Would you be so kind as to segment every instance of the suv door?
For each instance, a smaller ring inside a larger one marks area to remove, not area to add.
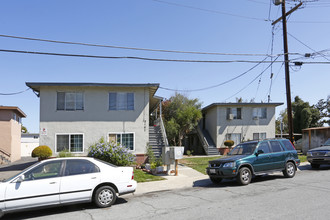
[[[253,164],[254,170],[256,172],[260,172],[269,170],[273,169],[273,164],[271,160],[271,152],[270,150],[268,141],[262,141],[258,146],[256,152],[259,152],[256,156],[256,158]],[[261,152],[262,150],[262,153],[259,153]]]
[[[271,141],[269,141],[270,143],[270,147],[272,151],[272,152],[271,156],[274,168],[275,169],[283,169],[285,166],[285,160],[286,158],[284,150],[279,141],[275,140]]]

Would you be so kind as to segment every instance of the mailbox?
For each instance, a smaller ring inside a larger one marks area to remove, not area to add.
[[[184,148],[185,147],[171,147],[170,150],[170,158],[173,159],[178,160],[176,159],[181,159],[183,158]]]

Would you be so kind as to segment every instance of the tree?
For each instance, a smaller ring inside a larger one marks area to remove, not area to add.
[[[309,102],[306,102],[302,100],[299,96],[296,96],[294,102],[292,102],[293,116],[293,128],[295,133],[301,133],[302,129],[314,127],[319,127],[323,126],[324,122],[320,120],[322,116],[321,115],[321,111],[318,109],[323,108],[324,110],[324,102],[320,100],[316,106],[310,106]],[[284,133],[288,133],[288,126],[287,109],[281,111],[280,116],[277,118],[276,123],[276,133],[280,133],[280,122],[283,121],[284,127]]]
[[[22,125],[21,128],[21,133],[28,133],[28,131],[26,127]]]
[[[293,114],[293,124],[294,132],[299,133],[301,133],[302,129],[322,126],[322,123],[319,123],[321,117],[320,115],[320,111],[316,108],[312,106],[309,105],[309,102],[304,102],[299,96],[295,96],[295,100],[292,104]]]
[[[197,126],[198,122],[202,117],[201,108],[201,104],[198,99],[190,99],[184,95],[179,93],[177,93],[168,100],[163,101],[162,105],[164,122],[168,138],[170,143],[174,145],[182,146],[182,141],[185,136]]]
[[[288,118],[286,109],[281,111],[279,116],[276,120],[275,122],[276,126],[276,133],[279,134],[281,133],[281,128],[280,129],[281,123],[282,121],[283,125],[283,131],[282,131],[283,133],[287,133],[289,132],[288,129]]]
[[[321,119],[320,123],[327,124],[330,126],[330,95],[328,95],[326,100],[322,99],[320,99],[316,105],[313,106],[318,109],[320,113]]]

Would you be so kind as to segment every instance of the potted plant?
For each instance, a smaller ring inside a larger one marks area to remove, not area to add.
[[[224,143],[224,144],[226,147],[227,148],[223,149],[222,155],[226,155],[229,151],[230,152],[231,149],[234,144],[234,141],[232,140],[226,140]]]

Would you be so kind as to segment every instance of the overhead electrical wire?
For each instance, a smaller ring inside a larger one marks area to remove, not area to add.
[[[11,95],[15,95],[23,93],[29,90],[31,88],[28,88],[22,91],[10,93],[0,93],[0,95],[9,95],[7,96]]]
[[[218,14],[226,15],[236,17],[247,19],[257,20],[260,21],[264,21],[268,22],[270,20],[259,18],[253,17],[240,15],[236,14],[229,13],[215,10],[199,8],[200,7],[196,7],[182,4],[171,2],[160,0],[152,0],[152,1],[164,4],[186,8],[202,11],[207,12]]]
[[[57,53],[50,52],[30,51],[12,50],[4,49],[0,49],[0,52],[16,53],[29,54],[43,55],[58,56],[73,57],[90,58],[111,59],[133,59],[137,60],[154,61],[176,62],[181,62],[202,63],[258,63],[261,61],[253,60],[194,60],[174,59],[153,58],[144,57],[132,56],[104,56],[98,55],[78,54]],[[262,61],[268,63],[271,61]]]
[[[240,53],[242,54],[236,53],[225,53],[211,52],[191,51],[170,50],[156,49],[145,48],[129,47],[122,46],[108,45],[97,44],[78,42],[63,41],[46,39],[36,38],[18,36],[10,35],[0,34],[0,37],[9,38],[19,39],[24,40],[37,41],[53,43],[64,44],[76,45],[85,46],[97,47],[110,48],[119,49],[134,50],[145,51],[156,52],[177,53],[193,54],[206,55],[215,55],[236,56],[278,56],[279,54],[274,55],[268,54],[254,54]],[[301,55],[296,53],[292,53],[292,55]]]
[[[160,86],[159,88],[164,90],[180,92],[195,92],[200,91],[207,90],[221,86],[231,82],[241,77],[249,72],[258,66],[262,63],[268,58],[266,56],[266,58],[255,65],[246,71],[232,78],[221,83],[215,85],[202,88],[196,89],[186,90],[174,89]]]
[[[237,92],[231,96],[225,99],[224,102],[225,102],[229,99],[233,97],[238,94],[245,89],[250,85],[262,75],[266,70],[270,68],[270,67],[278,58],[278,57],[271,63],[259,74],[251,81],[245,86]]]

